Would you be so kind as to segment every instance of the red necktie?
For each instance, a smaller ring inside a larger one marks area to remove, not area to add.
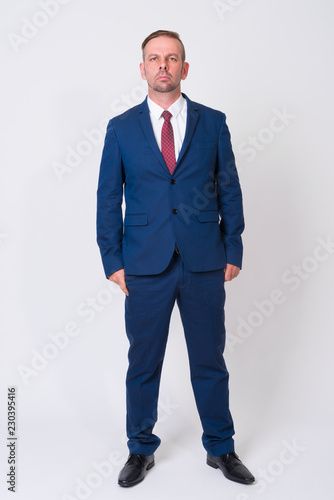
[[[172,114],[166,110],[161,114],[165,121],[162,127],[161,142],[161,151],[169,171],[172,174],[174,170],[176,162],[175,155],[174,137],[172,125],[170,121]]]

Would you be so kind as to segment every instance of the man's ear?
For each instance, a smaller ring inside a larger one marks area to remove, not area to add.
[[[140,69],[141,75],[143,80],[146,80],[145,69],[144,63],[142,61],[140,64]]]
[[[185,62],[183,63],[182,72],[182,80],[185,80],[187,77],[189,70],[189,63]]]

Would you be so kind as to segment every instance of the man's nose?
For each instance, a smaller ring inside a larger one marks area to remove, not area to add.
[[[167,69],[167,63],[166,62],[162,62],[160,66],[160,69]]]

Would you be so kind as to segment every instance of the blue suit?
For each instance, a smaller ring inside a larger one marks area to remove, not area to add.
[[[203,427],[203,444],[209,453],[216,456],[233,450],[233,425],[228,406],[228,375],[222,355],[225,341],[224,316],[224,269],[227,262],[241,268],[242,258],[241,234],[244,227],[241,192],[225,116],[221,112],[193,102],[184,95],[187,101],[187,123],[185,137],[173,174],[169,173],[153,133],[147,100],[109,121],[102,157],[98,189],[97,220],[97,238],[106,277],[124,267],[129,294],[125,304],[126,331],[130,342],[127,382],[127,428],[130,452],[148,455],[154,452],[161,441],[152,432],[157,416],[157,403],[161,371],[167,339],[170,315],[176,300],[179,306],[187,343],[193,388]],[[126,206],[124,219],[122,215],[123,192]],[[179,254],[175,253],[176,244]]]

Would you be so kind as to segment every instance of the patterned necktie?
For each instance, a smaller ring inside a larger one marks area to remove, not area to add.
[[[169,111],[165,110],[161,115],[164,119],[164,123],[162,127],[161,142],[161,151],[169,171],[172,175],[174,170],[176,162],[175,155],[174,137],[172,125],[170,121],[172,115]]]

